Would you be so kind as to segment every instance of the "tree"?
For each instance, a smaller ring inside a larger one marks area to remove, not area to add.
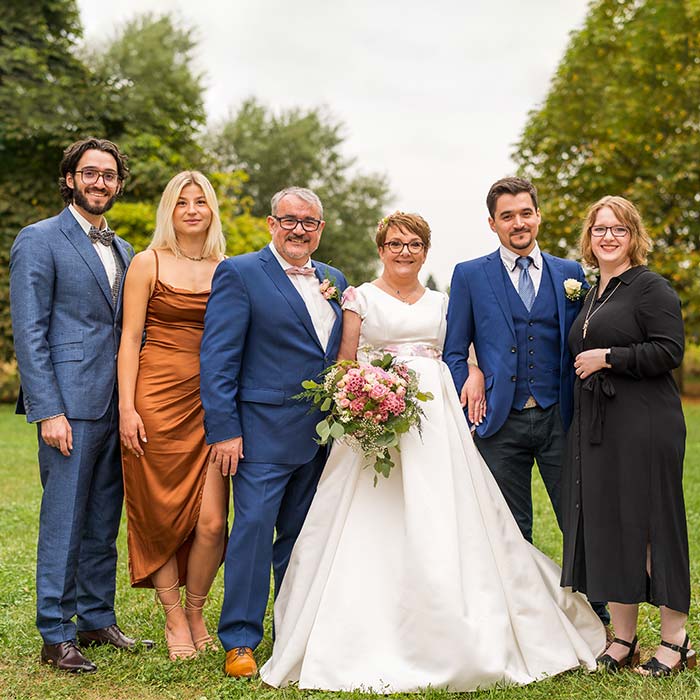
[[[275,115],[253,98],[245,101],[229,120],[210,131],[208,145],[221,170],[242,170],[249,176],[243,191],[253,199],[251,214],[260,217],[269,214],[269,202],[274,193],[291,184],[313,188],[323,200],[326,227],[318,254],[319,259],[340,267],[354,283],[372,277],[376,264],[376,250],[372,236],[378,220],[384,215],[388,197],[388,184],[383,176],[353,173],[354,160],[343,156],[341,150],[344,140],[341,123],[337,122],[323,109],[291,109]]]
[[[439,287],[438,287],[437,283],[432,274],[429,274],[429,275],[426,281],[425,286],[427,288],[435,291],[439,291]]]
[[[522,174],[534,180],[541,194],[544,223],[540,234],[547,244],[566,254],[575,254],[580,225],[587,207],[605,194],[619,194],[638,204],[655,244],[649,265],[669,279],[681,296],[688,335],[697,342],[700,335],[700,280],[696,271],[700,262],[700,58],[700,1],[686,0],[670,3],[660,0],[598,0],[592,3],[584,27],[573,35],[542,107],[531,113],[514,156]]]

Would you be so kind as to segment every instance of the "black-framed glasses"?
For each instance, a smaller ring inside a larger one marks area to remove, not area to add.
[[[629,233],[629,229],[626,226],[619,225],[615,226],[592,226],[589,230],[591,235],[595,237],[604,237],[608,230],[611,231],[612,235],[617,238],[625,237]]]
[[[82,182],[87,185],[95,184],[99,179],[101,177],[105,185],[112,186],[116,184],[119,180],[118,172],[110,170],[102,171],[98,169],[89,167],[74,171],[79,174],[80,174]]]
[[[273,215],[273,217],[279,224],[282,229],[289,231],[294,231],[299,224],[304,231],[308,233],[317,231],[321,224],[320,220],[312,218],[299,219],[292,216],[286,216],[280,217]]]
[[[383,248],[388,248],[392,253],[401,254],[406,247],[411,254],[419,254],[425,249],[425,245],[422,241],[414,240],[407,243],[401,242],[400,240],[394,239],[383,244]]]

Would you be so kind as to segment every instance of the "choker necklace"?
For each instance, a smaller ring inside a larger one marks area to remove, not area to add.
[[[176,243],[175,247],[178,254],[187,259],[195,262],[199,262],[207,259],[203,256],[199,257],[196,257],[188,255],[182,251],[178,245]]]

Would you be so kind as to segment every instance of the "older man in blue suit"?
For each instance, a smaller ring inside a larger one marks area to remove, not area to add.
[[[37,561],[37,625],[44,642],[40,660],[67,672],[94,672],[96,667],[76,645],[105,644],[132,649],[136,641],[124,635],[116,624],[114,605],[117,552],[115,543],[123,504],[116,392],[116,358],[121,326],[121,281],[133,252],[130,245],[113,234],[103,217],[120,192],[127,173],[126,158],[111,141],[92,138],[73,143],[65,152],[60,167],[60,189],[67,206],[59,215],[33,224],[21,230],[11,249],[10,276],[11,306],[15,347],[21,381],[18,411],[38,427],[39,465],[43,492],[40,515]]]
[[[261,251],[228,259],[220,264],[213,279],[201,347],[201,395],[204,408],[207,440],[212,446],[212,460],[232,479],[235,515],[225,559],[225,592],[218,634],[226,651],[225,674],[235,677],[253,676],[258,669],[252,653],[263,637],[263,619],[268,598],[271,564],[274,572],[275,587],[278,591],[292,551],[314,494],[326,457],[326,449],[314,443],[317,416],[308,414],[308,405],[292,398],[302,390],[301,381],[315,377],[336,358],[341,335],[342,315],[338,296],[347,284],[340,271],[309,258],[318,246],[324,226],[322,204],[314,192],[304,188],[290,187],[274,195],[267,223],[273,240]]]

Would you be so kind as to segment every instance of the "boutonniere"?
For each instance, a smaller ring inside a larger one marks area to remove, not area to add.
[[[563,283],[566,298],[571,301],[578,301],[585,296],[585,292],[583,289],[582,282],[573,278],[567,278]]]
[[[335,278],[327,275],[326,273],[323,280],[320,284],[319,290],[324,298],[329,301],[333,300],[340,304],[341,302],[341,297]]]

